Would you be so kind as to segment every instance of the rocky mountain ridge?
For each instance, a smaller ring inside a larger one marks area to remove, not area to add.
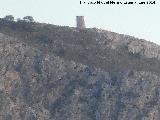
[[[160,120],[160,75],[159,46],[153,43],[138,39],[133,37],[93,28],[80,30],[75,28],[56,26],[47,24],[33,23],[24,23],[8,22],[4,24],[0,23],[0,69],[0,119],[3,120],[107,120]]]

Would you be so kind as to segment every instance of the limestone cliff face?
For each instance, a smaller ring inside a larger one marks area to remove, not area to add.
[[[155,44],[129,36],[119,34],[107,31],[95,29],[87,29],[79,30],[75,28],[53,26],[51,25],[35,23],[31,24],[27,22],[24,26],[19,23],[9,23],[5,26],[4,22],[0,27],[0,99],[0,120],[160,120],[160,75],[159,46]]]

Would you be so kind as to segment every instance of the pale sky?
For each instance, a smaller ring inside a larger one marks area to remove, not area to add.
[[[16,18],[23,18],[23,17],[28,15],[33,16],[36,21],[41,22],[49,23],[57,25],[68,26],[75,27],[76,24],[75,17],[81,15],[85,16],[86,26],[89,27],[95,27],[115,32],[129,35],[133,36],[160,44],[160,33],[159,35],[160,27],[160,1],[156,0],[156,4],[152,5],[137,5],[139,4],[131,5],[95,5],[81,4],[80,6],[80,0],[5,0],[0,0],[0,17],[4,17],[6,15],[12,15]],[[133,1],[131,0],[112,0],[115,1]],[[137,2],[142,1],[148,1],[146,0],[132,0]],[[97,1],[95,0],[81,0],[82,1]],[[100,0],[103,1],[109,1],[107,0]]]

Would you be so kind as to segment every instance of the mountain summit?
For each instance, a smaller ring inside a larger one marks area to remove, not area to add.
[[[160,46],[151,42],[150,42],[130,36],[93,28],[87,28],[81,29],[40,23],[21,21],[8,21],[1,19],[0,22],[0,100],[0,120],[159,120],[160,118]]]

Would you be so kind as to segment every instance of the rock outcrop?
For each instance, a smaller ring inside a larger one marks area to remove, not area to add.
[[[143,55],[148,58],[158,58],[156,59],[160,60],[160,46],[157,45],[153,43],[144,41],[145,40],[141,41],[143,40],[139,41],[132,41],[128,46],[129,52],[133,53],[134,54],[138,54]]]

